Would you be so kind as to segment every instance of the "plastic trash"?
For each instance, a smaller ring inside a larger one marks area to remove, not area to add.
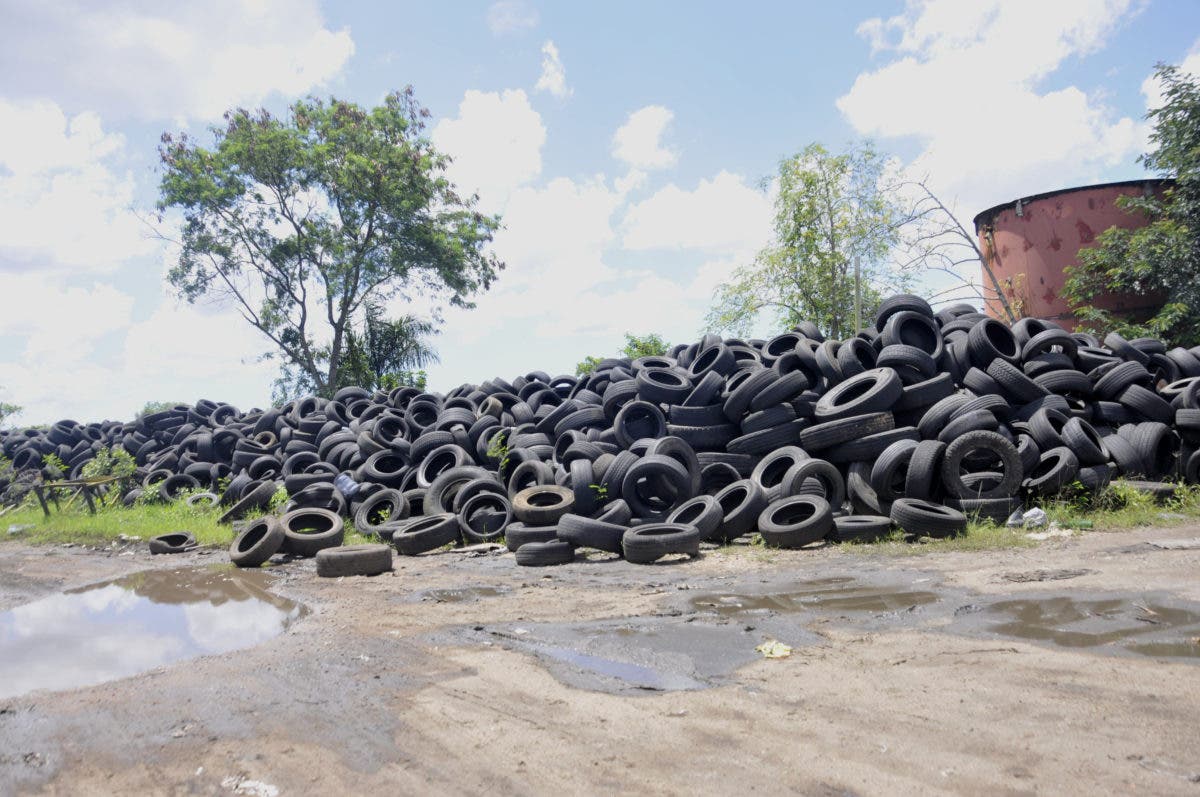
[[[359,490],[359,485],[347,473],[340,473],[334,480],[335,487],[348,499],[354,496]]]

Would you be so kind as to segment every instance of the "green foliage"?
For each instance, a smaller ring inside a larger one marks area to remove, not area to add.
[[[267,514],[282,514],[283,510],[289,499],[288,491],[281,483],[270,499],[268,506]]]
[[[137,415],[141,416],[148,415],[169,410],[183,403],[184,402],[154,401],[148,401]]]
[[[1118,199],[1118,206],[1148,219],[1147,225],[1134,230],[1111,228],[1098,235],[1095,246],[1080,250],[1077,265],[1069,268],[1063,293],[1086,328],[1096,331],[1115,330],[1128,337],[1153,336],[1187,347],[1200,344],[1200,82],[1173,66],[1159,64],[1155,73],[1163,88],[1164,103],[1147,114],[1154,126],[1150,139],[1154,149],[1140,157],[1140,162],[1152,171],[1177,181],[1160,196],[1131,196]],[[1124,319],[1091,305],[1094,298],[1111,291],[1163,295],[1167,299],[1162,309],[1151,317]]]
[[[632,360],[648,356],[663,356],[667,354],[672,346],[657,333],[649,333],[643,336],[638,336],[626,331],[625,336],[625,344],[619,352],[617,356],[626,357]],[[584,376],[594,372],[604,358],[589,356],[575,366],[575,376]]]
[[[93,516],[81,505],[57,511],[47,518],[35,503],[5,515],[6,523],[31,526],[30,530],[15,538],[23,542],[46,543],[107,544],[122,535],[141,537],[143,546],[150,537],[182,530],[191,531],[202,546],[228,547],[233,540],[232,527],[216,522],[222,510],[208,507],[189,507],[183,502],[161,503],[128,507],[118,505],[100,508]]]
[[[12,403],[4,402],[0,402],[0,426],[22,411],[22,407]]]
[[[50,479],[55,480],[65,479],[70,470],[69,466],[55,453],[44,454],[42,458],[44,468],[48,471],[47,475]]]
[[[378,305],[367,301],[364,328],[360,331],[351,330],[347,331],[347,349],[344,365],[339,375],[337,387],[356,385],[369,389],[389,390],[401,385],[408,385],[419,379],[419,388],[424,389],[425,375],[423,367],[438,361],[438,356],[426,339],[437,332],[436,325],[408,314],[396,320],[387,320]],[[308,392],[304,389],[295,392]]]
[[[897,243],[905,215],[897,191],[887,190],[898,182],[889,161],[867,144],[860,144],[841,154],[832,154],[819,144],[810,144],[805,150],[779,163],[773,242],[758,253],[754,263],[740,267],[719,289],[706,319],[706,329],[746,335],[764,312],[785,328],[809,319],[834,339],[853,335],[855,292],[854,263],[858,261],[862,277],[862,317],[871,317],[884,294],[907,288],[913,266],[899,268],[888,265],[886,256]]]
[[[119,447],[115,448],[106,447],[99,450],[94,457],[83,465],[80,472],[81,478],[90,479],[108,477],[115,477],[123,479],[132,477],[137,467],[134,457],[124,449]]]
[[[381,345],[373,350],[369,339],[397,332],[402,344],[421,337],[413,319],[389,322],[378,309],[419,295],[462,307],[472,307],[470,297],[490,286],[504,265],[486,250],[500,219],[477,211],[477,197],[461,197],[445,176],[449,158],[436,150],[423,132],[428,114],[407,91],[390,93],[378,107],[367,109],[342,100],[309,98],[295,103],[286,118],[238,109],[225,114],[226,126],[213,128],[214,146],[204,148],[185,134],[162,136],[159,212],[175,208],[183,213],[181,252],[167,279],[183,298],[192,301],[209,297],[233,303],[245,320],[267,337],[273,347],[263,356],[280,358],[286,387],[330,395],[346,383],[342,374],[353,341],[369,365],[373,357],[410,368],[428,361],[429,350]]]

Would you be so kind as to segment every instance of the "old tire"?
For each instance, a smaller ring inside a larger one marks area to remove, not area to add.
[[[390,571],[392,567],[392,550],[390,546],[379,544],[360,545],[336,547],[320,550],[316,556],[316,566],[318,577],[371,576]]]

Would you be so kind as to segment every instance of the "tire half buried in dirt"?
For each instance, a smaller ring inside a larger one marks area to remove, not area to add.
[[[324,549],[318,552],[316,556],[317,575],[323,577],[368,576],[380,574],[392,570],[392,550],[390,546],[378,544],[363,544],[365,545],[343,546]]]

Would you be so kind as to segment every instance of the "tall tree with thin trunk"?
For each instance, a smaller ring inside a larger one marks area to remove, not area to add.
[[[226,113],[224,126],[212,128],[214,144],[206,148],[185,135],[162,135],[159,211],[180,210],[183,217],[179,259],[167,279],[189,302],[207,298],[230,303],[271,344],[266,356],[280,358],[292,389],[330,395],[345,383],[343,372],[352,341],[365,339],[371,313],[417,295],[436,304],[471,307],[471,296],[490,287],[503,265],[487,250],[500,219],[477,211],[477,197],[461,197],[445,175],[449,158],[436,150],[423,132],[428,114],[407,90],[389,94],[380,106],[368,110],[347,101],[310,98],[295,103],[285,117],[239,109]]]
[[[753,263],[738,268],[727,283],[721,286],[706,319],[707,329],[745,334],[765,312],[784,328],[805,320],[815,322],[827,335],[837,338],[855,335],[855,262],[861,271],[862,317],[871,318],[884,293],[902,290],[911,282],[912,270],[897,269],[887,256],[899,239],[899,229],[904,220],[902,199],[887,189],[898,181],[892,163],[865,143],[835,155],[816,143],[779,164],[773,242],[759,252]]]

